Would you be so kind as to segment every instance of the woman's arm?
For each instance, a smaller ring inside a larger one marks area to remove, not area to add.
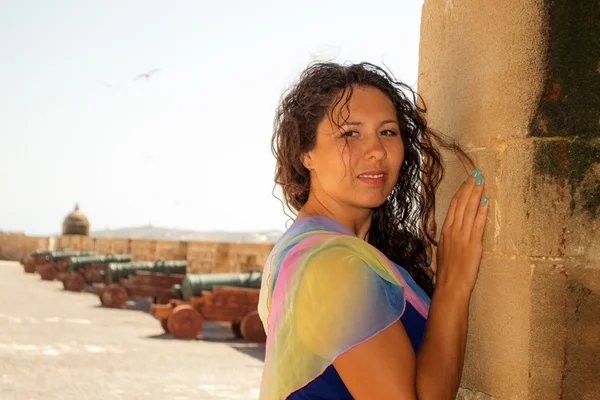
[[[367,400],[371,399],[442,400],[455,398],[461,378],[467,332],[468,308],[469,298],[437,289],[431,301],[429,317],[423,341],[416,357],[410,341],[402,323],[395,323],[367,341],[354,347],[338,357],[334,362],[334,366],[350,392],[356,400]]]
[[[483,177],[472,176],[462,185],[451,201],[438,246],[437,283],[430,305],[428,319],[422,344],[416,357],[406,331],[401,323],[394,324],[360,345],[353,347],[334,361],[334,365],[348,389],[356,400],[385,399],[453,400],[457,393],[462,373],[467,335],[469,302],[477,277],[482,254],[482,242],[488,207],[481,203],[483,188]]]

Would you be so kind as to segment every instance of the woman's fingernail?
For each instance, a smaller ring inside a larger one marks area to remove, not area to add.
[[[407,248],[410,249],[412,248],[412,244],[410,242],[407,244]]]
[[[482,206],[484,206],[488,203],[488,199],[487,197],[483,197],[481,202]]]
[[[426,264],[430,264],[431,260],[431,257],[427,256],[426,259]]]
[[[479,176],[478,176],[476,180],[476,184],[479,185],[481,184],[483,180],[483,176],[481,175]]]
[[[472,174],[473,177],[477,177],[480,173],[480,169],[479,168],[475,168]]]

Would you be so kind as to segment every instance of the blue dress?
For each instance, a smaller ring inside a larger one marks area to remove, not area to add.
[[[308,384],[302,388],[288,396],[286,400],[353,400],[353,398],[332,364],[323,373]],[[424,335],[426,320],[422,315],[417,312],[411,304],[407,301],[405,310],[400,319],[405,328],[415,352],[417,353]]]

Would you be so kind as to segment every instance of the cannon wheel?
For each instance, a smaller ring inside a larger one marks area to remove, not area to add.
[[[202,329],[203,323],[203,317],[195,308],[187,304],[176,306],[173,310],[167,321],[167,329],[173,336],[179,339],[194,339],[198,336]]]
[[[241,327],[241,323],[239,322],[232,322],[231,325],[231,329],[233,334],[236,339],[240,339],[244,336],[242,336]]]
[[[258,311],[253,311],[245,316],[242,320],[240,328],[241,329],[241,333],[244,339],[250,342],[266,342],[266,335],[261,321],[259,316]]]
[[[123,308],[128,300],[128,296],[126,290],[121,286],[117,284],[110,284],[101,292],[100,296],[100,300],[103,305],[107,307],[116,308]]]
[[[63,282],[64,289],[71,291],[80,292],[84,290],[86,285],[85,279],[80,273],[74,272],[70,272],[65,278]]]

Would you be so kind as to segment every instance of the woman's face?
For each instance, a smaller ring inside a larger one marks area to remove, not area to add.
[[[331,118],[331,112],[327,114],[317,127],[316,146],[303,156],[303,164],[311,170],[311,190],[321,202],[329,203],[333,202],[343,207],[370,209],[380,206],[390,194],[396,182],[404,157],[404,148],[395,109],[390,99],[382,92],[376,88],[355,86],[346,109],[342,100],[333,111],[334,122]]]

